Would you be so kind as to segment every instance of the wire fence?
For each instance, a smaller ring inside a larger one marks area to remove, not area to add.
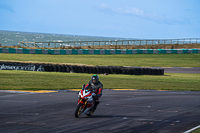
[[[146,40],[122,40],[104,41],[77,41],[59,42],[27,42],[21,41],[19,42],[19,46],[28,47],[48,48],[94,48],[98,46],[100,47],[103,46],[119,46],[144,45],[167,45],[180,44],[178,45],[185,44],[200,44],[200,38],[185,38],[183,39],[164,39]]]

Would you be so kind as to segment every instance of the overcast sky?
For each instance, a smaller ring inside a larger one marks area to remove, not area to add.
[[[108,37],[138,38],[142,39],[181,38],[200,37],[200,0],[0,0],[0,30],[17,31],[48,33],[75,35],[99,36]]]

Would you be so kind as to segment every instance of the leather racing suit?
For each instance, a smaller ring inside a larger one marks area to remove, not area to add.
[[[99,103],[99,99],[102,95],[103,84],[99,81],[97,83],[93,83],[91,79],[85,87],[85,89],[87,89],[92,91],[97,95],[93,97],[95,102],[94,109],[95,111],[96,109],[96,108]]]

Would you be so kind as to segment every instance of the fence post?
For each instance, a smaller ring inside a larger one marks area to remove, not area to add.
[[[165,39],[164,41],[164,46],[165,44]]]
[[[152,41],[152,46],[153,44],[153,39]]]
[[[171,46],[172,44],[172,38],[171,40]]]
[[[141,41],[140,39],[140,44],[138,45],[141,45]]]
[[[197,44],[197,37],[196,39],[196,46]]]
[[[74,42],[74,49],[75,47],[75,40]]]
[[[179,44],[179,39],[177,39],[177,44]]]

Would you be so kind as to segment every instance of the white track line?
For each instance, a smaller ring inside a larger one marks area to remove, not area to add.
[[[189,133],[199,128],[200,128],[200,124],[199,126],[197,126],[187,131],[186,131],[182,133]]]

